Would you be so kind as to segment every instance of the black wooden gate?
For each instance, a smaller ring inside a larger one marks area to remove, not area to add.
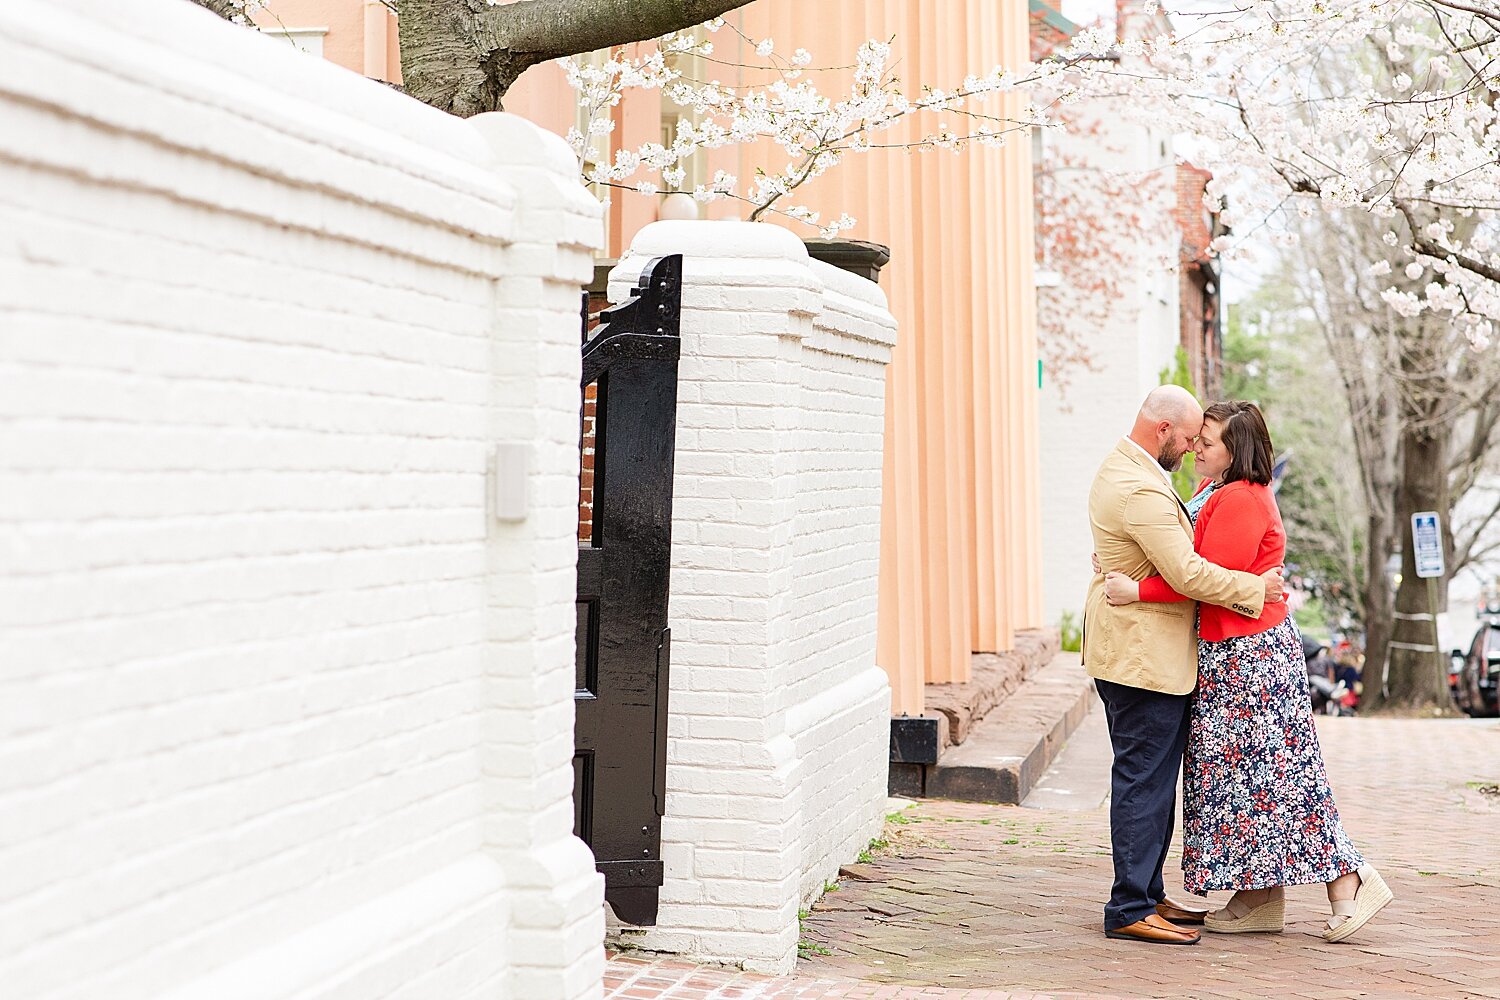
[[[651,260],[628,301],[602,312],[592,337],[584,330],[582,381],[585,403],[580,449],[582,460],[577,596],[574,789],[576,834],[591,846],[606,883],[606,899],[623,922],[654,926],[663,874],[660,819],[664,812],[670,635],[667,624],[682,257],[674,255]]]

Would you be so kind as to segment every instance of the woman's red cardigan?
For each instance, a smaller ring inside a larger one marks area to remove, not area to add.
[[[1270,487],[1241,480],[1218,487],[1199,512],[1194,533],[1194,549],[1201,557],[1224,568],[1260,574],[1283,564],[1285,551],[1285,530]],[[1221,606],[1202,603],[1199,608],[1199,638],[1212,641],[1261,633],[1281,624],[1289,613],[1285,601],[1267,604],[1259,618],[1249,618]],[[1186,600],[1157,575],[1140,581],[1140,600],[1144,602],[1173,602]],[[1207,479],[1199,487],[1200,492],[1208,484]]]

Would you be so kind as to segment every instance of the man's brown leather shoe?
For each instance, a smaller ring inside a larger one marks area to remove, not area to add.
[[[1196,930],[1176,926],[1157,914],[1151,914],[1141,920],[1119,928],[1105,931],[1106,937],[1117,939],[1140,941],[1150,943],[1181,945],[1197,945],[1200,940],[1200,933]]]
[[[1157,914],[1178,925],[1202,925],[1209,911],[1208,907],[1200,907],[1189,904],[1185,904],[1169,898],[1164,898],[1156,907]]]

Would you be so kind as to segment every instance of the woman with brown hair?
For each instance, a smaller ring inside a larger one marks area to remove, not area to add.
[[[1284,885],[1325,882],[1333,912],[1323,936],[1330,941],[1346,940],[1393,898],[1377,870],[1366,863],[1345,833],[1332,797],[1313,721],[1301,636],[1284,603],[1267,604],[1259,619],[1207,604],[1199,606],[1199,676],[1183,766],[1184,872],[1188,891],[1236,890],[1226,906],[1205,918],[1205,930],[1224,933],[1278,932],[1284,929]],[[1264,419],[1255,404],[1238,400],[1209,406],[1195,450],[1196,471],[1205,478],[1187,507],[1195,526],[1194,548],[1204,558],[1225,568],[1259,573],[1283,563],[1286,536],[1270,484],[1274,452]],[[1105,590],[1110,604],[1184,601],[1159,575],[1137,582],[1122,574],[1108,573]]]

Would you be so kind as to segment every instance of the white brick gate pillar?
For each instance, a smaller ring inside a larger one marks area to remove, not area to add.
[[[896,326],[877,285],[808,258],[800,239],[776,226],[730,222],[661,222],[645,228],[611,277],[611,299],[622,299],[650,258],[674,252],[685,256],[670,613],[672,636],[667,812],[662,830],[666,878],[657,928],[618,930],[617,942],[784,973],[795,964],[799,909],[879,830],[885,797],[890,689],[874,660],[884,377]]]

